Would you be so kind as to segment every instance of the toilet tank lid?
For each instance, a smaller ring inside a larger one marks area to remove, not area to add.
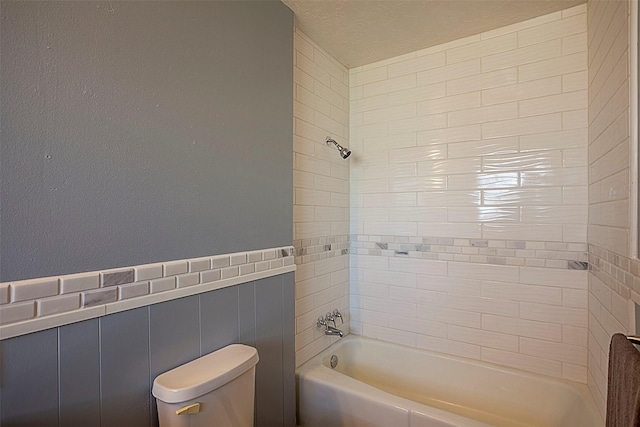
[[[222,386],[255,366],[259,359],[256,348],[240,344],[232,344],[168,371],[155,378],[152,390],[153,395],[158,399],[167,403],[177,403],[194,399]]]

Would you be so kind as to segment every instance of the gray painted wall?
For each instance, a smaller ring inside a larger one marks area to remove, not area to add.
[[[0,109],[0,282],[292,244],[292,125],[293,15],[280,1],[140,2],[0,2]]]
[[[142,2],[1,2],[0,12],[0,282],[287,245],[292,243],[292,120],[293,16],[280,1]],[[256,426],[295,425],[293,273],[0,341],[0,426],[155,426],[158,422],[150,388],[155,375],[231,343],[240,342],[257,347],[260,357],[256,375]]]
[[[240,342],[257,347],[260,359],[256,372],[256,426],[295,426],[294,339],[294,283],[293,272],[253,282],[141,308],[6,340],[0,342],[2,361],[0,372],[0,424],[4,427],[28,426],[141,427],[158,425],[155,401],[150,392],[153,379],[159,374],[231,343]]]

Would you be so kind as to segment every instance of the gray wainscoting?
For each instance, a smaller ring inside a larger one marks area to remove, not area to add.
[[[256,426],[295,426],[294,331],[294,273],[289,273],[202,294],[183,298],[5,340],[0,342],[0,423],[3,427],[26,426],[141,427],[158,425],[155,403],[150,391],[153,379],[159,374],[229,344],[239,342],[257,347],[260,358],[256,374]]]

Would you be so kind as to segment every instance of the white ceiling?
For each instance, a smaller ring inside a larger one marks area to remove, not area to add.
[[[281,0],[296,14],[296,26],[348,68],[352,68],[469,36],[568,8],[585,2],[587,0]]]

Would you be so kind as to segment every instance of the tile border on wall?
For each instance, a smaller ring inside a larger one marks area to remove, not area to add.
[[[296,265],[305,264],[312,262],[343,255],[348,255],[350,252],[350,235],[337,235],[339,236],[322,237],[294,240],[293,244],[295,251],[295,261]]]
[[[590,272],[617,294],[623,298],[629,299],[631,290],[640,293],[640,259],[630,258],[600,247],[594,244],[589,244],[589,258]]]
[[[172,261],[136,266],[66,275],[0,283],[0,340],[149,305],[223,288],[295,271],[294,247],[282,247]]]
[[[382,236],[357,235],[350,236],[351,246],[351,253],[362,255],[413,258],[501,265],[540,267],[545,268],[578,270],[588,270],[588,247],[586,243],[577,243],[513,240],[477,239],[430,237]]]

